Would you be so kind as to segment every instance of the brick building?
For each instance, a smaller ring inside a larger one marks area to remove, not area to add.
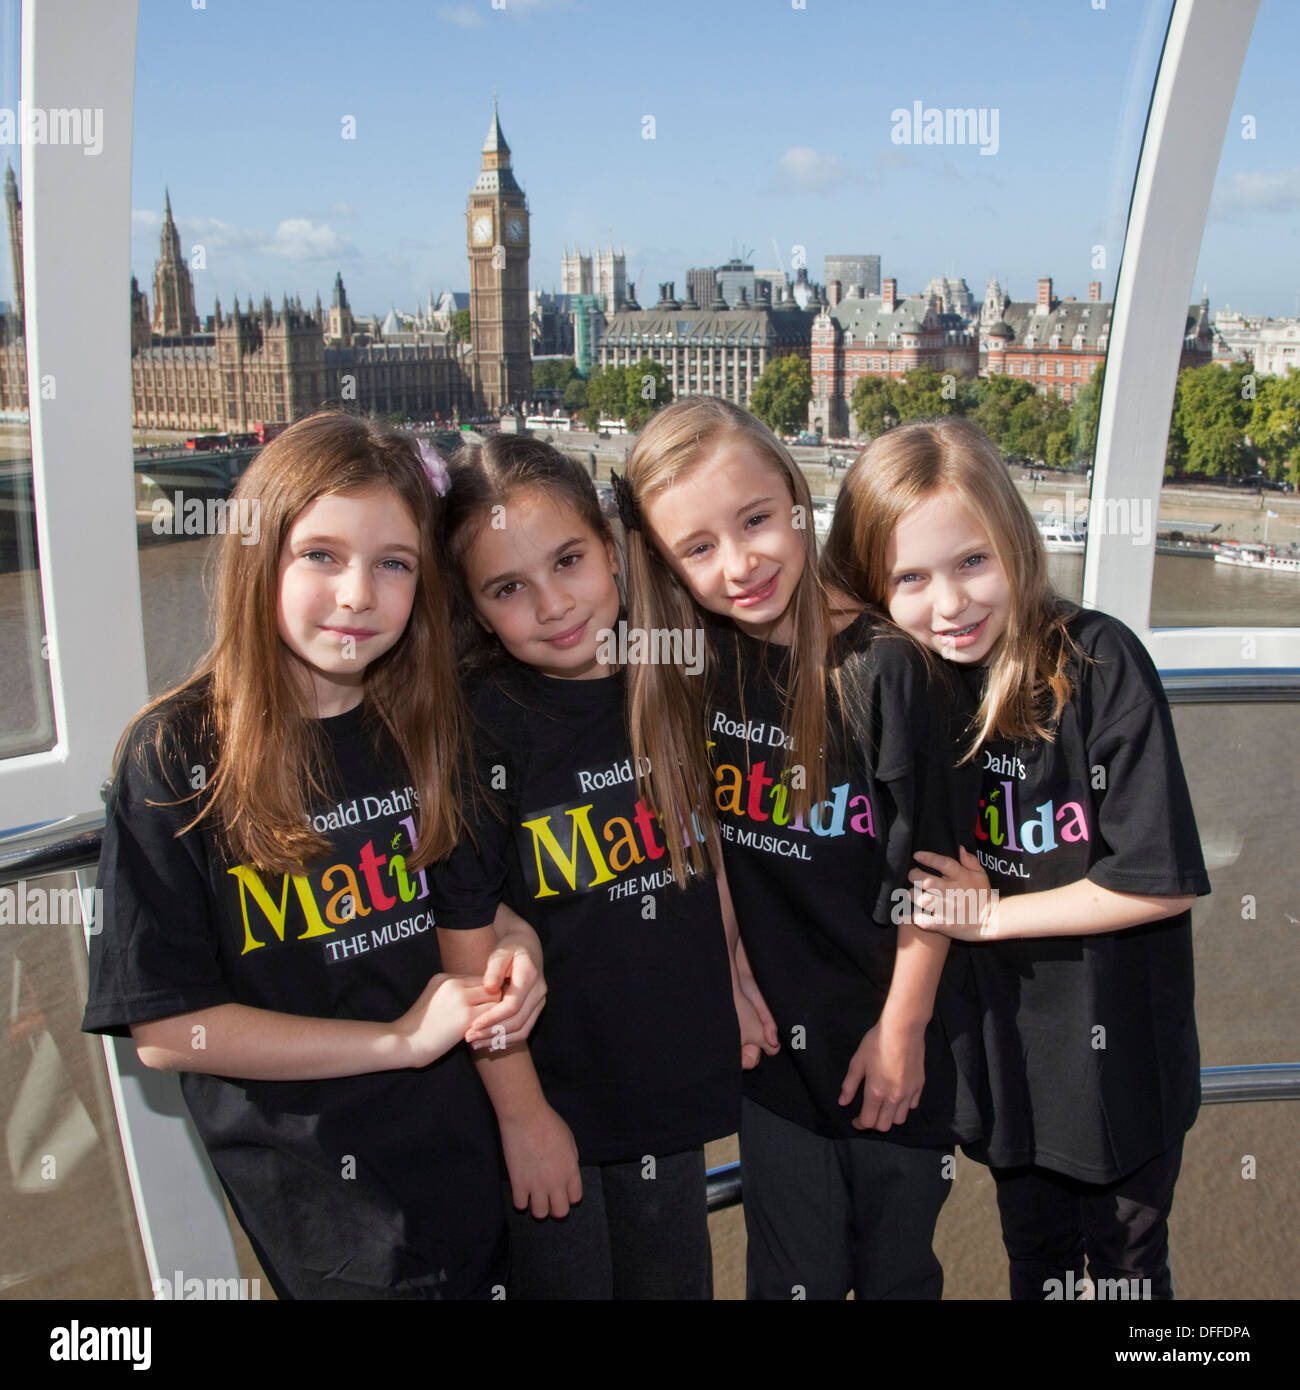
[[[817,315],[811,329],[812,393],[809,409],[809,425],[831,437],[856,436],[858,429],[851,405],[852,390],[860,378],[870,375],[898,378],[915,368],[928,367],[936,371],[974,378],[978,369],[978,342],[962,316],[944,313],[937,296],[898,298],[896,279],[886,278],[879,297],[864,297],[854,291],[842,298],[840,282],[834,280],[828,288],[828,301]]]

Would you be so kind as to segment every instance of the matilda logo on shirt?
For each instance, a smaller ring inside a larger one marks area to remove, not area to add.
[[[240,954],[247,955],[271,944],[335,937],[341,927],[351,930],[335,941],[322,940],[328,960],[340,961],[429,929],[433,921],[427,911],[359,934],[356,927],[373,913],[386,914],[399,905],[426,899],[430,893],[424,869],[407,874],[407,859],[398,846],[414,844],[418,836],[412,815],[405,815],[396,834],[367,838],[357,853],[355,865],[342,861],[298,874],[282,874],[278,887],[255,868],[244,864],[226,870],[237,882],[244,937]],[[323,832],[388,817],[413,807],[416,793],[409,787],[381,797],[368,797],[339,805],[312,818],[313,827]],[[289,922],[293,900],[299,905],[302,929],[295,936]]]
[[[752,824],[739,827],[724,821],[723,834],[729,841],[788,858],[811,859],[807,844],[772,833],[776,828],[791,834],[811,835],[821,838],[836,838],[852,832],[876,838],[875,818],[869,797],[861,792],[851,795],[848,781],[828,789],[828,799],[812,807],[807,816],[790,814],[790,769],[778,776],[768,776],[766,759],[742,767],[731,763],[715,764],[715,804],[719,812]],[[791,740],[776,726],[729,719],[723,712],[715,711],[712,730],[771,747],[792,747]]]
[[[1052,852],[1063,845],[1089,841],[1090,835],[1084,808],[1078,800],[1064,801],[1058,809],[1054,798],[1041,802],[1026,817],[1016,803],[1017,792],[1025,793],[1011,778],[1025,776],[1023,762],[1010,754],[995,758],[985,752],[985,769],[1011,775],[992,786],[988,782],[976,810],[974,833],[977,841],[976,854],[985,869],[1008,877],[1029,878],[1024,862],[1005,859],[1003,855],[1038,855]]]
[[[575,779],[585,795],[581,804],[567,802],[527,813],[519,827],[529,838],[521,856],[533,898],[539,900],[606,887],[611,900],[634,893],[655,891],[673,882],[668,864],[638,878],[640,865],[667,857],[662,821],[638,798],[629,814],[606,814],[616,806],[626,806],[627,788],[634,784],[630,758],[606,768],[576,772]],[[694,816],[692,829],[698,840],[703,841],[702,827]]]

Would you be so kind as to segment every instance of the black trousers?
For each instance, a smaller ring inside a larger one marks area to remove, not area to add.
[[[535,1218],[528,1212],[510,1211],[511,1271],[507,1286],[509,1299],[542,1300],[708,1300],[712,1298],[712,1259],[707,1220],[706,1170],[702,1148],[671,1155],[580,1167],[583,1196],[565,1218]]]
[[[1099,1300],[1128,1297],[1168,1300],[1174,1296],[1168,1261],[1168,1219],[1182,1156],[1182,1141],[1117,1182],[1101,1185],[1087,1184],[1040,1167],[993,1169],[1004,1240],[1010,1261],[1010,1289],[1013,1300],[1041,1300],[1048,1297],[1068,1297],[1082,1275],[1085,1257]]]
[[[747,1298],[843,1300],[851,1287],[857,1299],[938,1299],[942,1295],[943,1270],[931,1247],[938,1214],[950,1191],[951,1151],[909,1147],[884,1138],[828,1139],[747,1100],[742,1103],[741,1144],[744,1207],[747,1233]]]

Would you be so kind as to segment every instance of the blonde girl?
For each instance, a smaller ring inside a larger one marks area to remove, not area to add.
[[[888,611],[900,628],[949,663],[965,684],[969,719],[962,760],[976,778],[962,813],[960,854],[921,852],[913,875],[921,929],[971,942],[989,1084],[989,1135],[972,1151],[994,1170],[1014,1299],[1067,1298],[1087,1267],[1094,1279],[1124,1280],[1124,1297],[1171,1298],[1167,1222],[1185,1134],[1197,1112],[1200,1091],[1189,908],[1195,896],[1209,891],[1189,796],[1159,675],[1139,640],[1120,621],[1066,602],[1050,590],[1041,538],[993,443],[970,421],[952,419],[909,423],[873,440],[847,474],[828,545],[828,560],[846,587]]]
[[[748,413],[723,401],[690,397],[655,414],[627,462],[630,621],[633,628],[707,627],[709,659],[702,679],[674,666],[639,666],[630,674],[633,747],[647,761],[646,794],[670,819],[707,786],[745,953],[777,1024],[781,1048],[747,1075],[740,1133],[751,1298],[793,1298],[938,1298],[943,1274],[931,1247],[935,1221],[948,1190],[945,1156],[954,1139],[973,1136],[974,1106],[953,1054],[961,1048],[959,982],[948,980],[949,1003],[935,1013],[947,945],[909,926],[907,874],[916,845],[947,839],[943,774],[947,759],[929,715],[930,671],[913,644],[887,632],[878,615],[818,577],[809,487],[784,447]]]

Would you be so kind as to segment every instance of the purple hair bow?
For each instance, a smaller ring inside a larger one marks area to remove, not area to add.
[[[450,473],[446,462],[433,446],[425,440],[419,440],[418,445],[419,453],[435,492],[441,497],[445,496],[450,486]]]

